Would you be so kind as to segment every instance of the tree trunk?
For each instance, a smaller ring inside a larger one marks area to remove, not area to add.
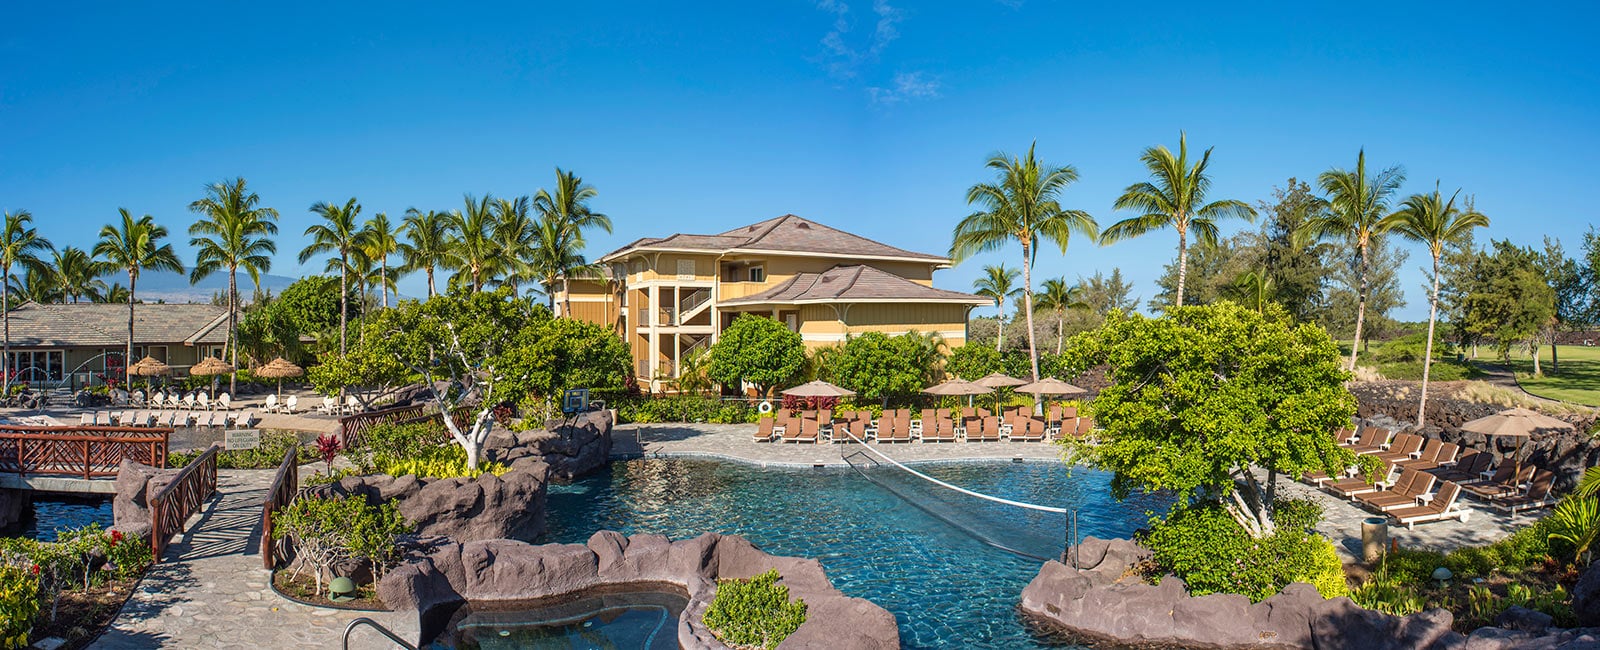
[[[1064,311],[1059,309],[1057,310],[1058,322],[1058,344],[1056,349],[1056,353],[1059,357],[1062,353],[1064,341]]]
[[[1539,334],[1535,333],[1532,343],[1529,348],[1531,352],[1533,367],[1533,376],[1537,377],[1542,376],[1542,372],[1540,364],[1539,352],[1542,347],[1538,339]]]
[[[348,264],[347,255],[341,251],[341,273],[340,324],[340,352],[341,358],[345,356],[347,351],[347,338],[346,334],[347,326],[348,298]]]
[[[1029,351],[1033,382],[1037,382],[1040,378],[1038,358],[1033,323],[1031,287],[1031,257],[1028,242],[1024,239],[1023,248],[1023,273],[1025,285],[1023,287]]]
[[[1178,259],[1178,277],[1176,307],[1183,307],[1186,277],[1187,245],[1186,228],[1180,225],[1178,231],[1180,239],[1178,249],[1179,258]]]
[[[996,351],[1001,352],[1003,347],[1005,322],[1004,317],[1004,301],[1002,297],[996,301],[998,310],[998,319]]]
[[[1557,326],[1551,326],[1550,347],[1552,354],[1552,374],[1559,374],[1559,363],[1557,343],[1557,337],[1559,330]]]
[[[129,268],[129,274],[130,284],[127,303],[128,307],[128,314],[127,341],[124,360],[125,380],[124,389],[132,388],[132,379],[131,368],[134,362],[132,359],[133,353],[134,325],[134,310],[137,275],[137,268]]]
[[[229,395],[237,396],[238,347],[237,338],[237,324],[235,315],[238,309],[238,304],[236,280],[236,267],[230,267],[229,274],[229,322],[227,342],[224,349],[231,350],[231,364],[234,368],[230,374]]]
[[[382,305],[383,309],[389,309],[388,291],[387,258],[385,257],[381,265],[380,278],[382,297]]]
[[[4,324],[4,344],[3,361],[0,361],[0,374],[3,374],[3,379],[0,379],[0,386],[3,386],[3,392],[0,392],[0,396],[9,396],[11,373],[11,358],[9,352],[9,314],[12,306],[9,301],[9,264],[3,267],[3,285],[0,285],[0,309],[4,309],[0,317]]]
[[[426,271],[428,290],[428,296],[430,299],[436,295],[434,275],[434,266],[430,265],[426,267]]]
[[[1439,257],[1435,256],[1433,262],[1434,277],[1432,291],[1430,297],[1430,314],[1427,343],[1425,349],[1424,370],[1422,379],[1416,429],[1421,430],[1425,423],[1425,410],[1432,359],[1440,281]]]
[[[1361,239],[1358,244],[1360,259],[1358,270],[1358,309],[1348,370],[1354,372],[1362,339],[1362,333],[1368,293],[1368,279],[1367,275],[1369,242]]]

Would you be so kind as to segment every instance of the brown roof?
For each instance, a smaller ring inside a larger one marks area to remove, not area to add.
[[[663,238],[644,238],[623,246],[602,258],[607,259],[634,249],[681,249],[717,252],[753,252],[808,253],[839,257],[912,259],[941,264],[948,263],[948,258],[900,249],[793,215],[786,215],[713,235],[676,234]]]
[[[955,302],[979,305],[992,304],[993,300],[981,296],[929,287],[871,266],[861,265],[840,265],[819,273],[801,273],[774,287],[745,297],[721,301],[722,306],[735,306],[745,304],[874,301],[938,302]]]
[[[126,340],[128,309],[126,304],[89,303],[47,304],[28,302],[16,307],[10,314],[11,346],[16,347],[104,347],[124,345]],[[135,328],[134,344],[220,344],[225,343],[227,308],[208,304],[135,304],[134,309]]]

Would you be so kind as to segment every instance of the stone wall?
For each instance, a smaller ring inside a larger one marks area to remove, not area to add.
[[[1574,424],[1574,432],[1542,432],[1521,442],[1524,461],[1557,472],[1556,490],[1564,492],[1574,487],[1585,469],[1600,463],[1600,444],[1588,434],[1596,425],[1596,414],[1554,416]],[[1498,459],[1514,453],[1517,448],[1517,439],[1500,437],[1488,439],[1481,434],[1462,431],[1459,427],[1466,422],[1501,411],[1506,407],[1460,399],[1447,385],[1431,389],[1426,409],[1424,434],[1473,449],[1494,453]],[[1416,382],[1385,381],[1350,384],[1350,390],[1358,398],[1358,418],[1375,425],[1396,429],[1409,428],[1415,425],[1420,392]]]
[[[593,411],[566,418],[547,419],[544,430],[521,432],[498,430],[491,434],[485,445],[485,455],[489,460],[510,464],[527,457],[537,457],[550,467],[549,479],[568,482],[603,467],[609,463],[613,440],[612,433],[615,422],[613,411]]]
[[[557,597],[599,587],[670,583],[683,589],[690,599],[677,625],[679,645],[690,650],[724,649],[700,620],[715,594],[717,579],[746,578],[777,568],[791,595],[807,602],[807,621],[779,648],[828,648],[842,650],[892,650],[900,647],[895,616],[868,601],[845,596],[833,587],[816,560],[772,556],[759,550],[742,537],[709,533],[690,540],[671,541],[655,534],[626,537],[610,530],[594,534],[586,545],[568,544],[531,545],[506,539],[440,545],[390,571],[379,584],[378,593],[383,602],[416,624],[403,632],[419,645],[449,632],[445,629],[453,611],[463,603],[512,602]]]
[[[125,459],[120,463],[115,483],[116,492],[113,501],[113,529],[149,541],[152,529],[151,515],[148,500],[171,482],[181,470],[177,469],[164,470]]]
[[[28,514],[31,502],[31,490],[13,489],[0,489],[0,530],[8,529],[23,520]]]

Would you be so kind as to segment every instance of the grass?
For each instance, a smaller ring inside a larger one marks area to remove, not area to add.
[[[1558,351],[1560,362],[1559,373],[1553,370],[1549,345],[1540,348],[1540,361],[1544,376],[1536,377],[1532,375],[1532,358],[1525,350],[1512,352],[1512,367],[1521,386],[1528,392],[1542,397],[1592,406],[1600,406],[1600,347],[1561,345]]]

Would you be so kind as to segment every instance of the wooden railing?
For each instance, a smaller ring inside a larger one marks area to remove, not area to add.
[[[24,474],[65,474],[85,478],[116,476],[120,463],[125,459],[163,469],[167,459],[171,428],[93,426],[6,426],[0,426],[0,471]]]
[[[217,476],[217,455],[222,446],[215,444],[179,472],[174,479],[149,499],[151,518],[151,544],[154,561],[159,563],[171,536],[184,530],[187,520],[216,492]]]
[[[341,446],[346,449],[359,445],[361,440],[361,434],[373,426],[415,418],[424,415],[425,404],[413,404],[411,405],[371,411],[347,416],[339,418]]]
[[[292,503],[298,493],[298,447],[298,443],[288,450],[274,477],[263,505],[260,545],[264,568],[271,571],[293,559],[293,550],[286,540],[281,542],[273,540],[273,512]]]
[[[449,440],[449,435],[442,425],[442,419],[439,412],[428,413],[428,414],[395,421],[395,424],[406,425],[424,423],[439,423],[441,427],[441,442]],[[474,415],[474,409],[470,407],[458,407],[453,413],[453,419],[458,429],[463,430],[471,425]]]

